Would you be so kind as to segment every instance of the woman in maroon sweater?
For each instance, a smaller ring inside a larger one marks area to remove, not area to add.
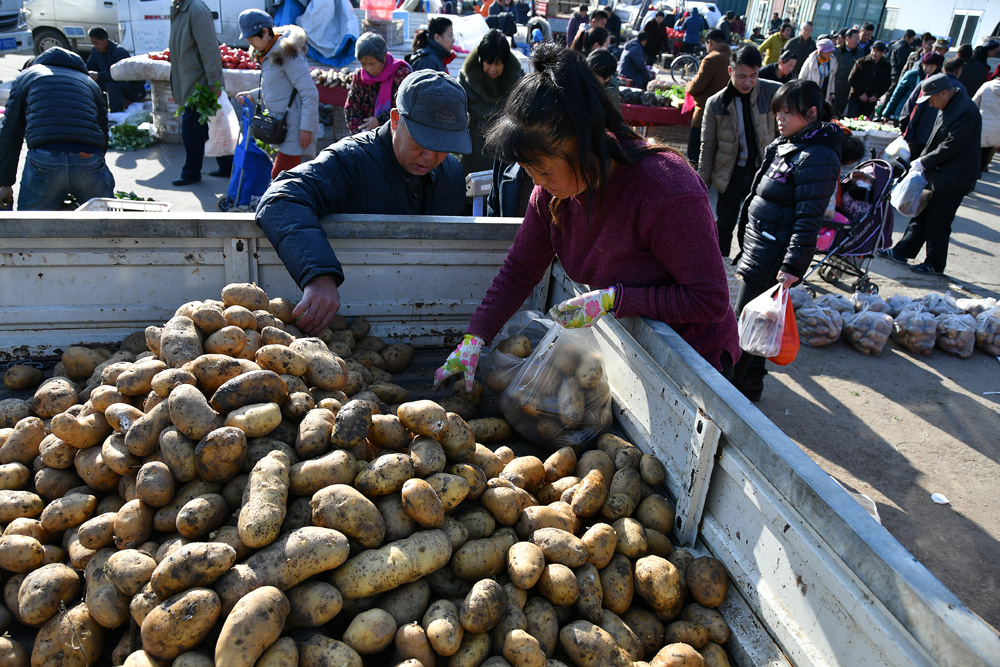
[[[594,291],[553,307],[551,315],[565,326],[588,326],[608,311],[616,317],[645,316],[668,323],[717,369],[729,376],[739,352],[736,318],[729,302],[728,283],[717,241],[716,228],[705,185],[683,157],[669,148],[648,146],[626,124],[579,53],[551,45],[539,45],[531,57],[536,72],[521,79],[510,93],[504,113],[488,131],[486,149],[504,163],[520,162],[536,183],[523,223],[499,273],[473,317],[462,342],[435,375],[438,386],[450,375],[463,374],[470,388],[481,347],[489,343],[523,303],[556,256],[572,280],[592,286]]]

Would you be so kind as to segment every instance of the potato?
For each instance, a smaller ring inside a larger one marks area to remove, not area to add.
[[[154,529],[163,532],[174,532],[176,528],[176,519],[179,512],[190,500],[206,494],[220,493],[224,487],[220,484],[207,482],[200,480],[193,480],[177,490],[171,502],[157,510],[154,516]]]
[[[132,454],[142,457],[149,456],[156,450],[161,432],[172,424],[169,409],[169,401],[164,401],[154,407],[144,415],[135,421],[125,434],[125,445]]]
[[[171,660],[180,654],[197,646],[208,635],[219,616],[221,611],[219,599],[214,591],[204,588],[192,588],[163,602],[152,609],[145,617],[141,626],[142,648],[153,657],[163,660]]]
[[[27,417],[17,422],[12,431],[0,445],[0,464],[18,463],[29,466],[40,453],[40,445],[46,436],[44,424],[38,417]]]
[[[169,367],[177,368],[188,362],[193,360],[204,353],[201,335],[194,323],[190,318],[183,316],[175,316],[168,321],[163,328],[160,338],[160,351],[158,355]]]
[[[472,589],[465,598],[459,612],[459,620],[466,633],[474,633],[486,632],[495,626],[501,619],[506,611],[508,604],[507,593],[501,585],[491,579],[483,579],[475,583]]]
[[[410,537],[389,544],[377,550],[371,549],[353,557],[333,572],[330,580],[341,592],[345,599],[356,599],[381,593],[418,579],[445,566],[451,557],[451,545],[446,533],[440,530],[419,531]]]
[[[574,475],[583,479],[587,473],[593,469],[600,470],[605,483],[609,482],[612,478],[617,469],[612,458],[604,451],[597,449],[591,449],[584,452],[578,459]],[[618,441],[626,442],[619,438]]]
[[[646,497],[639,503],[634,516],[643,526],[660,532],[666,535],[672,531],[675,517],[674,507],[670,501],[657,493]]]
[[[290,612],[287,623],[289,627],[318,627],[330,621],[340,613],[343,602],[342,597],[338,589],[329,583],[318,581],[302,583],[289,589],[287,595],[290,605]]]
[[[10,398],[0,400],[0,429],[13,428],[18,421],[32,416],[32,408],[30,402],[20,399]]]
[[[727,655],[724,649],[718,643],[709,642],[699,651],[703,658],[705,667],[730,667],[730,663]]]
[[[122,626],[129,619],[129,599],[123,595],[104,573],[110,556],[116,553],[115,549],[106,548],[98,551],[89,561],[84,571],[85,591],[85,600],[91,616],[100,625],[106,628],[113,629]]]
[[[307,526],[281,535],[271,544],[255,553],[242,563],[226,571],[214,587],[222,602],[223,613],[232,608],[235,602],[248,592],[260,586],[274,586],[282,590],[286,590],[319,573],[333,570],[345,562],[349,553],[348,539],[338,531],[314,526]]]
[[[122,549],[129,548],[136,548],[148,539],[152,531],[154,509],[140,500],[136,499],[126,503],[117,513],[114,526],[114,541],[117,547]]]
[[[310,386],[326,390],[335,390],[342,389],[347,381],[347,366],[341,358],[333,354],[323,341],[318,338],[297,338],[289,347],[308,361],[308,369],[304,377]]]
[[[331,444],[336,447],[344,449],[349,449],[359,444],[367,437],[372,421],[372,407],[365,401],[353,400],[348,402],[337,412],[331,437]]]
[[[631,667],[633,661],[627,652],[616,644],[613,637],[598,626],[586,621],[575,621],[564,626],[559,633],[560,644],[574,663],[580,667]]]
[[[179,593],[194,588],[210,586],[221,576],[231,568],[236,561],[236,552],[232,546],[215,542],[193,542],[179,547],[161,560],[152,573],[150,579],[150,587],[157,597],[164,601]]]
[[[80,570],[84,569],[92,557],[96,554],[95,550],[89,549],[80,545],[77,535],[79,529],[74,529],[64,534],[64,538],[65,550],[69,560],[69,564],[75,569]]]
[[[471,419],[468,423],[474,434],[477,443],[497,443],[505,441],[513,436],[513,428],[505,419],[497,417],[488,417],[486,418]]]
[[[666,473],[664,465],[654,456],[650,454],[644,454],[640,461],[639,470],[642,481],[651,486],[657,486],[663,483],[666,477]]]
[[[234,305],[241,306],[249,310],[268,310],[270,306],[270,301],[263,289],[251,283],[230,283],[225,286],[222,291],[222,300],[223,306],[227,308]]]
[[[246,436],[242,430],[227,425],[209,432],[195,447],[195,463],[200,479],[210,482],[224,483],[235,477],[239,472],[246,454],[247,444]]]
[[[226,381],[215,390],[209,402],[212,408],[221,413],[228,413],[247,405],[265,403],[276,403],[280,406],[288,398],[288,387],[277,373],[267,370],[259,370],[240,374]]]
[[[168,398],[168,405],[171,422],[181,433],[193,440],[199,440],[221,425],[221,418],[209,404],[204,395],[192,384],[182,384],[171,391]]]
[[[385,360],[386,366],[385,370],[391,373],[397,373],[403,370],[412,361],[413,353],[413,349],[410,345],[404,344],[392,344],[380,351],[380,355]]]
[[[724,565],[716,559],[709,557],[702,557],[694,560],[686,569],[686,581],[692,596],[702,606],[712,608],[718,607],[724,601],[728,587],[728,577]]]
[[[557,607],[566,607],[574,604],[579,597],[579,586],[573,571],[564,565],[558,563],[546,564],[538,583],[538,591]]]
[[[523,510],[534,504],[533,499],[527,492],[517,488],[500,486],[487,488],[480,497],[480,501],[493,515],[497,522],[505,526],[514,526]]]
[[[310,503],[312,510],[312,518],[314,525],[335,529],[356,540],[365,548],[377,548],[384,542],[386,534],[386,524],[374,503],[367,498],[358,490],[346,484],[333,484],[318,491],[314,494]]]
[[[439,528],[443,526],[445,517],[443,504],[430,484],[422,479],[409,479],[402,485],[401,494],[403,510],[423,528]]]
[[[460,621],[457,607],[451,602],[447,600],[439,600],[432,604],[423,617],[422,625],[431,646],[437,654],[446,657],[453,655],[460,649],[464,635],[464,629]]]
[[[601,614],[601,618],[598,625],[612,636],[616,644],[625,650],[633,660],[641,660],[645,653],[645,648],[642,642],[636,634],[619,616],[604,608]]]
[[[646,554],[647,546],[645,531],[642,525],[634,519],[626,517],[616,520],[612,525],[617,536],[616,553],[620,553],[633,560]]]
[[[430,485],[442,504],[444,512],[449,512],[460,504],[469,495],[470,485],[463,477],[457,475],[445,473],[436,473],[426,478],[426,483]]]
[[[362,667],[363,663],[360,655],[346,644],[329,638],[317,633],[304,642],[297,644],[299,655],[298,667],[326,667],[335,665],[339,667]]]
[[[395,636],[397,628],[396,623],[392,616],[381,609],[371,609],[355,616],[343,634],[343,641],[358,653],[364,655],[377,653],[388,647],[392,642]]]
[[[286,454],[278,450],[267,455],[254,466],[245,492],[243,505],[239,513],[238,526],[241,542],[252,548],[260,548],[269,544],[276,539],[285,516],[288,491],[289,461]]]
[[[30,664],[30,653],[21,643],[4,637],[0,637],[0,665],[7,667],[28,667]]]
[[[625,467],[618,470],[613,477],[609,486],[607,499],[601,509],[602,516],[611,521],[631,516],[641,501],[641,478],[638,471],[629,467]],[[626,449],[619,452],[619,456],[631,450]]]
[[[291,466],[289,474],[289,491],[292,496],[312,495],[323,488],[335,484],[350,484],[357,475],[357,463],[355,457],[348,452],[341,450],[335,450],[317,459],[307,460]]]
[[[708,630],[698,622],[685,620],[679,620],[671,623],[665,627],[665,641],[670,644],[677,643],[684,643],[689,645],[696,649],[701,649],[708,641]]]
[[[226,382],[238,376],[244,372],[239,361],[228,356],[224,355],[205,354],[185,365],[184,369],[190,372],[196,379],[198,388],[207,395],[211,395]]]
[[[53,435],[49,434],[42,441],[39,446],[39,456],[42,463],[50,468],[65,469],[72,467],[77,449]],[[17,463],[3,465],[15,466],[24,465]]]
[[[679,586],[679,573],[676,567],[666,559],[656,556],[646,556],[637,560],[635,567],[635,592],[648,603],[656,611],[666,611],[672,609],[682,596]]]
[[[51,419],[50,428],[52,434],[71,445],[81,449],[98,445],[112,432],[112,428],[103,414],[95,410],[89,405],[84,405],[83,411],[78,415],[67,412],[56,415]]]
[[[159,438],[159,451],[164,463],[168,468],[175,482],[187,483],[197,478],[197,470],[194,453],[197,442],[186,436],[174,427],[168,427],[161,432]]]
[[[96,663],[101,654],[103,646],[103,629],[92,617],[87,605],[82,603],[71,608],[65,613],[56,614],[41,628],[36,636],[31,653],[31,667],[47,667],[53,665],[64,667],[87,667]]]
[[[463,478],[469,486],[469,490],[465,499],[473,500],[478,499],[485,490],[487,483],[487,479],[485,473],[478,467],[465,463],[460,463],[452,466],[448,469],[449,473]]]
[[[617,544],[617,536],[613,527],[605,523],[596,523],[588,529],[581,539],[584,543],[588,551],[588,561],[600,570],[607,566],[615,552]]]
[[[488,538],[470,540],[461,546],[455,553],[451,563],[451,568],[454,574],[460,578],[474,581],[486,577],[494,576],[503,571],[506,564],[506,555],[508,551],[517,541],[516,535],[508,529],[501,529]]]
[[[39,417],[47,419],[65,411],[78,402],[78,396],[77,389],[69,379],[61,377],[53,377],[39,385],[29,403],[32,411]]]
[[[205,494],[189,501],[177,512],[176,525],[176,530],[187,539],[200,539],[225,524],[230,515],[229,506],[224,497],[218,494]]]
[[[578,586],[578,596],[574,607],[584,619],[601,624],[603,596],[599,572],[591,563],[585,563],[574,571]]]
[[[287,598],[280,590],[272,586],[264,586],[248,593],[236,603],[224,622],[215,649],[215,667],[252,667],[264,651],[278,639],[290,611],[290,606]]]
[[[173,498],[175,491],[175,482],[168,466],[160,461],[151,461],[140,468],[136,479],[136,495],[144,502],[153,507],[162,507],[168,504]]]
[[[26,575],[21,583],[17,597],[18,613],[20,621],[30,626],[40,626],[59,612],[60,605],[69,603],[79,595],[82,585],[81,578],[75,570],[61,563],[55,563],[42,566]]]
[[[541,528],[533,532],[532,540],[542,551],[547,563],[560,563],[570,568],[578,567],[587,562],[588,551],[584,542],[569,532],[556,528]]]
[[[391,494],[401,490],[405,482],[414,476],[414,466],[411,457],[403,453],[391,453],[382,455],[373,460],[369,465],[359,472],[354,482],[354,486],[366,496],[381,496]]]
[[[298,657],[298,650],[294,640],[290,637],[284,637],[279,639],[267,649],[263,653],[256,663],[256,667],[297,667],[299,662]],[[178,667],[176,660],[171,667]],[[211,664],[205,666],[211,667]]]
[[[333,412],[321,407],[309,411],[303,418],[299,425],[295,443],[295,448],[298,455],[304,459],[321,455],[330,449],[330,440],[335,422],[335,416]]]
[[[432,438],[419,436],[411,442],[408,451],[413,461],[414,477],[426,477],[444,470],[447,460],[443,447]]]
[[[74,469],[85,484],[95,491],[109,491],[117,487],[121,476],[116,474],[104,463],[101,451],[102,447],[96,446],[78,451],[74,459]]]
[[[683,643],[674,643],[667,645],[660,649],[650,662],[650,667],[703,667],[705,662],[701,655],[692,647]]]
[[[630,607],[635,591],[635,585],[631,563],[626,557],[617,553],[611,560],[606,567],[600,570],[600,576],[604,602],[604,607],[619,615],[625,613]]]
[[[496,349],[504,354],[508,354],[521,359],[525,359],[530,355],[531,349],[531,344],[529,339],[525,336],[521,334],[516,334],[501,341],[497,344]]]
[[[415,660],[418,665],[435,665],[436,661],[435,654],[428,641],[427,635],[419,623],[411,622],[399,627],[394,639],[395,652],[404,662],[408,660]]]
[[[122,594],[131,598],[140,591],[146,584],[157,565],[156,561],[150,556],[140,551],[133,549],[128,549],[112,554],[108,559],[105,574]]]
[[[23,535],[32,537],[44,544],[49,541],[50,537],[49,532],[42,527],[40,520],[25,518],[23,517],[15,519],[8,524],[1,533],[4,535]]]
[[[379,600],[379,606],[392,616],[397,626],[402,627],[408,623],[418,620],[424,615],[430,602],[431,590],[429,583],[425,579],[421,579],[399,587],[389,592]]]
[[[15,365],[9,367],[4,376],[4,383],[7,388],[16,391],[28,389],[38,386],[44,379],[44,373],[39,369],[32,366],[22,365]]]
[[[724,618],[717,610],[693,603],[687,605],[683,608],[679,617],[680,620],[693,622],[705,628],[707,632],[707,641],[717,644],[723,644],[727,642],[730,635],[730,629]]]
[[[571,504],[574,513],[584,517],[591,516],[600,510],[607,497],[607,486],[604,475],[599,469],[595,468],[585,474],[572,497]]]
[[[412,436],[396,415],[388,415],[376,414],[371,416],[371,424],[367,436],[369,441],[377,447],[399,451],[406,449],[410,442]]]
[[[91,495],[77,493],[50,501],[41,514],[40,521],[42,528],[53,533],[76,527],[88,519],[93,513],[97,503],[96,497]]]

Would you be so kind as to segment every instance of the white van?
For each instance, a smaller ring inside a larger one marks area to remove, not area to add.
[[[21,10],[21,22],[30,32],[33,38],[35,55],[55,46],[79,51],[87,55],[93,49],[87,33],[92,26],[103,26],[108,32],[111,40],[118,41],[118,8],[119,0],[25,0]]]
[[[170,18],[171,0],[121,0],[117,3],[117,30],[121,46],[134,55],[163,50],[168,46]],[[244,9],[259,8],[273,14],[274,6],[266,0],[203,0],[212,12],[219,42],[233,46],[247,47],[246,40],[241,40],[237,17]]]

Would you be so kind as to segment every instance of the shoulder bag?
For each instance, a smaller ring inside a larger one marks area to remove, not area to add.
[[[262,95],[262,71],[258,89],[258,100],[255,107],[255,111],[250,123],[250,133],[256,139],[272,145],[277,145],[284,142],[287,131],[287,126],[285,116],[274,116],[263,114],[260,102]],[[298,91],[293,87],[293,91],[288,101],[288,109],[290,109]]]

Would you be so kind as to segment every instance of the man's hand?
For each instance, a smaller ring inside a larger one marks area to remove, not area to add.
[[[377,129],[380,126],[376,117],[373,116],[366,119],[359,127],[359,131],[364,131]]]
[[[12,210],[13,206],[13,188],[10,186],[0,186],[0,209],[7,210]]]
[[[784,271],[779,271],[777,277],[777,281],[785,286],[785,288],[790,288],[799,281],[799,277]]]
[[[300,130],[300,146],[303,148],[307,148],[311,145],[312,141],[312,132],[304,130]]]
[[[308,283],[303,291],[303,298],[292,312],[296,326],[311,335],[316,335],[331,322],[334,316],[339,310],[341,303],[336,282],[332,276],[320,276],[313,279]]]

